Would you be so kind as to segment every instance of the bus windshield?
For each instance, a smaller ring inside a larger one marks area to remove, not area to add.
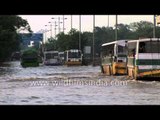
[[[81,56],[81,52],[80,51],[78,52],[68,52],[68,58],[80,58]]]
[[[51,58],[51,53],[47,53],[46,55],[46,59],[51,59],[52,57]]]
[[[126,54],[126,50],[127,51],[125,46],[118,45],[118,54]]]
[[[110,44],[112,45],[103,46],[102,49],[102,55],[103,57],[110,56],[110,57],[114,55],[114,45],[116,44]]]
[[[49,59],[58,58],[58,53],[46,53],[46,59]]]

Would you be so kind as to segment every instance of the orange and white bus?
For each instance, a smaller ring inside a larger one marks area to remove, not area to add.
[[[76,49],[72,49],[70,50],[66,50],[64,54],[65,58],[64,56],[65,60],[64,59],[65,62],[63,63],[66,63],[64,64],[69,66],[70,65],[82,65],[82,54],[81,50]]]
[[[160,42],[159,38],[144,38],[146,39],[141,39],[128,41],[128,45],[127,46],[128,50],[128,54],[127,58],[128,62],[127,61],[128,76],[134,78],[134,79],[150,77],[160,77]]]
[[[114,75],[119,74],[123,75],[127,74],[127,51],[126,46],[127,40],[117,40],[119,41],[115,41],[102,44],[101,61],[101,72],[107,75]]]

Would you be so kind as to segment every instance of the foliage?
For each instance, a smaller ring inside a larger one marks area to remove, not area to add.
[[[15,51],[19,51],[20,49],[20,42],[17,32],[18,32],[22,30],[26,30],[30,32],[31,32],[31,30],[29,25],[27,21],[16,15],[0,15],[0,61],[4,61],[10,58],[11,54]]]
[[[22,52],[22,55],[25,55],[23,56],[28,55],[33,55],[31,54],[36,55],[38,55],[38,51],[34,48],[29,48],[25,50]]]
[[[45,51],[56,50],[57,48],[57,43],[56,42],[58,41],[54,40],[56,39],[50,38],[49,37],[48,42],[45,43]]]
[[[153,23],[145,21],[142,21],[138,22],[134,22],[130,24],[130,27],[132,31],[133,29],[136,38],[138,39],[141,38],[146,38],[154,36],[153,35],[153,27],[154,27]]]
[[[54,50],[63,51],[64,51],[68,49],[78,49],[79,47],[79,35],[81,35],[81,49],[83,52],[84,46],[93,46],[93,33],[91,32],[81,32],[81,34],[78,30],[74,29],[73,29],[69,31],[68,34],[61,33],[57,35],[57,39],[49,42],[46,44],[52,48],[54,48]],[[134,22],[128,25],[124,24],[118,24],[117,27],[117,36],[118,40],[127,39],[135,39],[144,38],[153,37],[153,27],[154,27],[153,23],[145,21],[142,21],[138,22]],[[95,34],[94,32],[95,42],[95,53],[100,54],[102,44],[107,42],[111,42],[115,40],[115,27],[96,27],[94,28]],[[160,27],[156,26],[156,37],[160,37]]]

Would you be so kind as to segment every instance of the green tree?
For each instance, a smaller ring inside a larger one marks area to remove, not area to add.
[[[81,48],[83,52],[84,45],[85,46],[91,46],[92,48],[93,42],[93,32],[85,32],[81,33],[77,30],[75,29],[71,29],[67,34],[61,33],[58,34],[55,43],[53,42],[47,43],[50,44],[55,44],[52,46],[56,45],[56,47],[52,47],[59,51],[64,51],[68,49],[79,49],[79,32],[81,35]],[[153,35],[153,24],[150,22],[145,21],[142,21],[138,22],[134,22],[128,25],[124,24],[118,24],[117,28],[118,30],[118,35],[117,33],[118,40],[123,39],[138,39],[141,37],[152,37]],[[101,54],[100,53],[101,49],[101,45],[104,43],[115,41],[115,28],[111,27],[97,27],[96,25],[95,30],[95,53]],[[160,27],[157,26],[156,29],[156,37],[160,37]]]
[[[141,21],[139,22],[134,22],[130,24],[130,29],[134,32],[135,36],[136,39],[143,38],[153,37],[153,25],[154,27],[153,23],[146,21]]]
[[[57,35],[57,43],[58,51],[64,51],[68,49],[69,49],[69,42],[68,41],[70,40],[70,36],[63,33],[61,33]]]
[[[160,38],[160,27],[158,26],[156,26],[155,35],[157,38]]]
[[[71,29],[69,33],[68,32],[69,37],[68,44],[69,44],[68,49],[79,49],[79,31],[78,31],[75,29]]]
[[[0,15],[0,61],[4,61],[10,57],[12,52],[17,51],[15,50],[19,50],[20,46],[20,40],[18,36],[18,32],[20,32],[22,30],[26,30],[30,32],[31,32],[30,26],[29,25],[27,21],[16,15]]]
[[[55,38],[50,38],[49,37],[48,42],[45,43],[45,50],[47,51],[49,51],[54,50],[52,51],[57,50],[58,46],[57,45],[57,40],[53,39]]]
[[[115,37],[114,38],[115,34],[114,29],[111,27],[105,27],[99,28],[101,27],[95,27],[95,53],[98,53],[100,56],[101,46],[102,44],[107,42],[111,42],[114,41]]]
[[[132,38],[131,33],[132,35],[132,31],[130,29],[129,25],[122,24],[118,24],[117,26],[118,32],[117,34],[118,40],[127,39],[131,39]]]

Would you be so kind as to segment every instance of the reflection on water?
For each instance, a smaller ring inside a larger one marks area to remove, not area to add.
[[[68,66],[44,66],[42,65],[39,67],[22,68],[19,62],[11,62],[5,64],[8,64],[0,67],[0,104],[16,104],[21,105],[28,104],[26,105],[35,104],[55,105],[59,104],[63,105],[67,104],[82,105],[86,104],[107,105],[141,105],[151,104],[160,105],[160,81],[142,81],[128,80],[126,76],[105,76],[100,73],[100,67],[98,66],[94,67],[90,66],[66,67]]]

